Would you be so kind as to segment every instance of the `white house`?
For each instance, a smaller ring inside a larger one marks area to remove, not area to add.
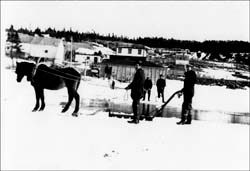
[[[118,46],[116,49],[115,55],[124,56],[139,57],[146,57],[147,55],[147,50],[145,46],[142,46],[133,44],[131,45],[126,45]]]
[[[106,47],[103,46],[103,45],[91,42],[89,42],[91,46],[89,47],[81,47],[76,50],[75,61],[77,61],[83,63],[89,64],[94,63],[99,63],[103,60],[101,59],[108,59],[110,54],[111,55],[115,53],[110,49]],[[98,53],[102,52],[101,53],[101,54]]]
[[[29,44],[25,43],[23,43],[23,50],[24,52],[29,54],[29,56],[34,57],[51,58],[55,58],[58,48],[58,46],[61,40],[59,39],[54,38],[50,37],[42,37],[34,36],[30,43]]]
[[[95,50],[94,48],[90,49],[91,48],[87,48],[81,47],[82,48],[78,48],[75,52],[76,52],[75,57],[75,61],[82,63],[84,63],[88,65],[92,63],[97,63],[101,62],[101,56],[98,56],[94,55],[96,51]]]
[[[110,55],[110,59],[114,60],[119,59],[119,60],[124,59],[136,60],[140,60],[145,61],[147,57],[148,53],[146,52],[151,48],[149,48],[146,46],[136,44],[132,44],[129,43],[125,44],[121,44],[116,47],[116,50],[114,55]]]

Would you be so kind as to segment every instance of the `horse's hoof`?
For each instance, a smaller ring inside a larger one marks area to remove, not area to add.
[[[36,112],[37,110],[38,109],[33,109],[32,112]]]
[[[39,111],[43,111],[45,109],[39,109]]]
[[[77,117],[78,117],[77,113],[72,113],[72,116]]]

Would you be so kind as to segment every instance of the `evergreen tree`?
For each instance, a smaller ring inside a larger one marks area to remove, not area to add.
[[[14,60],[13,62],[14,54],[17,58],[18,55],[21,55],[21,47],[20,43],[21,43],[18,33],[14,28],[12,24],[8,30],[7,28],[7,40],[5,41],[10,42],[11,46],[10,44],[10,56],[12,60],[12,65],[14,68]],[[14,51],[15,53],[15,54],[13,53]]]
[[[42,33],[40,29],[40,28],[37,27],[34,32],[36,34],[41,37],[42,37]]]

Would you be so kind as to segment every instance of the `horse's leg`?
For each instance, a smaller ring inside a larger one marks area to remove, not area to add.
[[[71,104],[73,99],[73,93],[72,88],[68,88],[67,86],[68,92],[68,101],[63,110],[62,109],[62,113],[66,112]]]
[[[75,89],[74,91],[74,97],[76,102],[75,105],[75,109],[72,115],[75,116],[77,116],[77,114],[79,110],[79,105],[80,97],[77,91]]]
[[[41,103],[42,103],[40,108],[39,111],[43,111],[45,107],[44,94],[44,89],[40,89],[39,93],[40,92]]]
[[[31,111],[33,112],[37,111],[39,107],[39,97],[40,99],[39,94],[39,89],[36,87],[34,87],[36,98],[36,104],[33,110]]]

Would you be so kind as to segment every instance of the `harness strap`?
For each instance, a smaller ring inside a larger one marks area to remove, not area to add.
[[[41,59],[41,58],[40,56],[35,65],[35,66],[32,71],[31,78],[31,82],[34,82],[33,78],[36,73],[39,63]]]
[[[41,57],[39,57],[38,61],[36,63],[35,67],[33,68],[32,75],[32,79],[36,73],[39,63],[41,59]]]

